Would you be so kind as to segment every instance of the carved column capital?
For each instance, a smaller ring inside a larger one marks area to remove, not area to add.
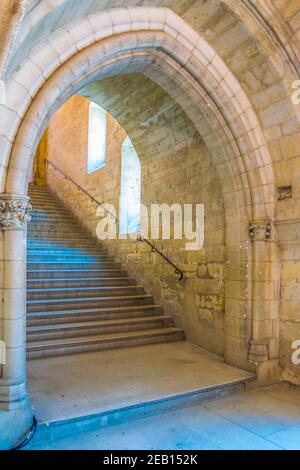
[[[270,241],[272,240],[273,232],[273,227],[271,222],[269,221],[254,221],[249,224],[249,235],[250,239],[252,242],[259,241]]]
[[[31,219],[31,215],[32,207],[29,202],[29,198],[25,196],[14,195],[0,194],[0,227],[2,230],[9,229],[19,229],[24,227]]]

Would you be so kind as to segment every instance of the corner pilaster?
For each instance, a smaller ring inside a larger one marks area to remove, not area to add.
[[[249,228],[249,238],[251,242],[252,260],[252,293],[251,297],[252,303],[251,336],[249,343],[249,350],[248,357],[249,361],[257,365],[278,358],[279,350],[279,313],[278,309],[279,301],[279,291],[280,287],[278,277],[278,256],[276,238],[276,233],[274,224],[269,220],[250,221]]]

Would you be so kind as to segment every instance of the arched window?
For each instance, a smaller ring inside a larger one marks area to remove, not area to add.
[[[120,205],[120,235],[138,233],[141,228],[141,166],[139,158],[129,137],[127,137],[122,146],[121,184]]]
[[[89,115],[88,138],[88,161],[87,170],[89,174],[105,166],[106,160],[106,145],[107,123],[107,113],[104,109],[92,101],[89,106]]]

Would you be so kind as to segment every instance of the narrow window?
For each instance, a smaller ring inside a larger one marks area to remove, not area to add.
[[[127,137],[122,146],[121,184],[120,207],[120,235],[137,233],[141,230],[141,166],[139,158],[129,137]]]
[[[105,166],[106,160],[106,144],[107,122],[107,112],[103,108],[99,106],[95,103],[91,102],[89,108],[89,115],[88,138],[88,166],[87,170],[89,174]]]

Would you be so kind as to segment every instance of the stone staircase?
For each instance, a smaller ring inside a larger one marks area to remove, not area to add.
[[[126,269],[105,252],[101,247],[75,220],[48,189],[30,185],[29,194],[33,208],[33,219],[28,226],[27,271],[27,354],[29,359],[38,358],[149,344],[184,340],[184,332],[174,326],[173,318],[163,314],[161,306],[155,304],[153,299],[133,278],[129,277]]]

